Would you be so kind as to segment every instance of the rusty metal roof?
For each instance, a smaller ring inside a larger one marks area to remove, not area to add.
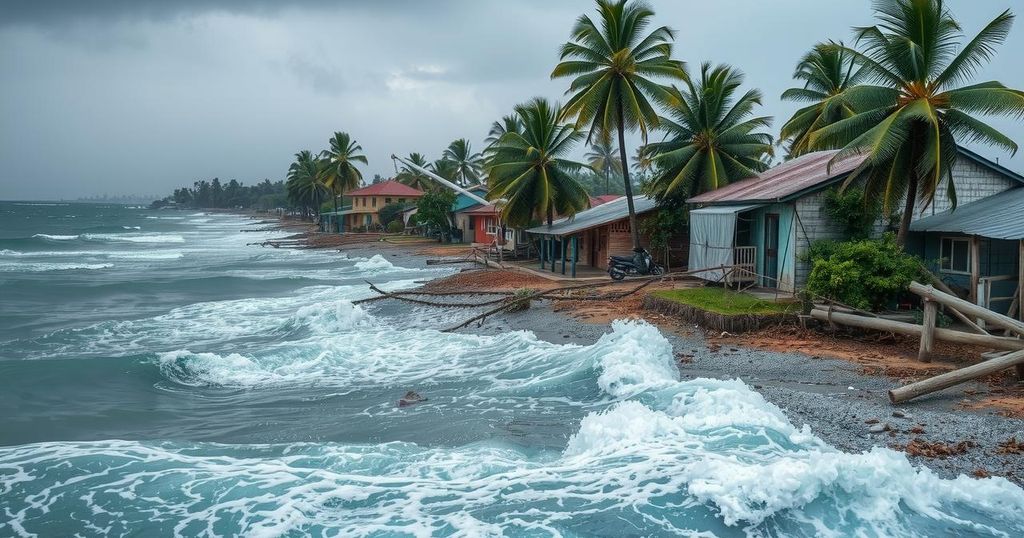
[[[810,153],[783,163],[768,170],[751,179],[743,180],[689,199],[687,203],[702,204],[726,204],[755,202],[764,203],[781,201],[836,179],[852,171],[864,160],[864,156],[854,156],[843,159],[829,166],[830,160],[839,152],[835,150]]]

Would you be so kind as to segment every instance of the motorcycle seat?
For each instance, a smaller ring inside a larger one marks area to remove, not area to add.
[[[634,263],[634,260],[632,256],[611,256],[611,259],[614,261],[630,263]]]

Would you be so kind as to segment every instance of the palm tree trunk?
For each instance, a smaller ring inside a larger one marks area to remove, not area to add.
[[[907,190],[905,208],[900,223],[897,235],[897,243],[901,248],[905,246],[916,203],[919,179],[917,170],[911,167]]]
[[[609,194],[609,188],[610,172],[609,167],[605,166],[605,189],[604,194],[607,195]]]
[[[624,113],[621,98],[617,102],[618,137],[620,156],[623,172],[624,188],[628,209],[630,229],[632,237],[633,250],[638,251],[641,249],[640,238],[632,195],[632,186],[631,186],[626,155],[624,133]]]

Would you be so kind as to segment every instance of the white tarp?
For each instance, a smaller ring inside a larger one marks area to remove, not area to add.
[[[733,264],[735,242],[736,214],[756,208],[761,205],[743,205],[741,206],[712,206],[690,211],[690,233],[689,266],[690,270],[719,267],[727,267]],[[694,276],[707,280],[721,280],[728,269],[714,269],[697,273]]]

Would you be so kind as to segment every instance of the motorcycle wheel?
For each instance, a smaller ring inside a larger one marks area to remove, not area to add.
[[[615,268],[610,268],[608,272],[611,278],[616,281],[620,281],[624,279],[626,275],[626,273],[619,269]]]
[[[660,266],[656,265],[654,265],[651,269],[650,273],[652,274],[650,275],[658,276],[664,274],[664,268]]]

